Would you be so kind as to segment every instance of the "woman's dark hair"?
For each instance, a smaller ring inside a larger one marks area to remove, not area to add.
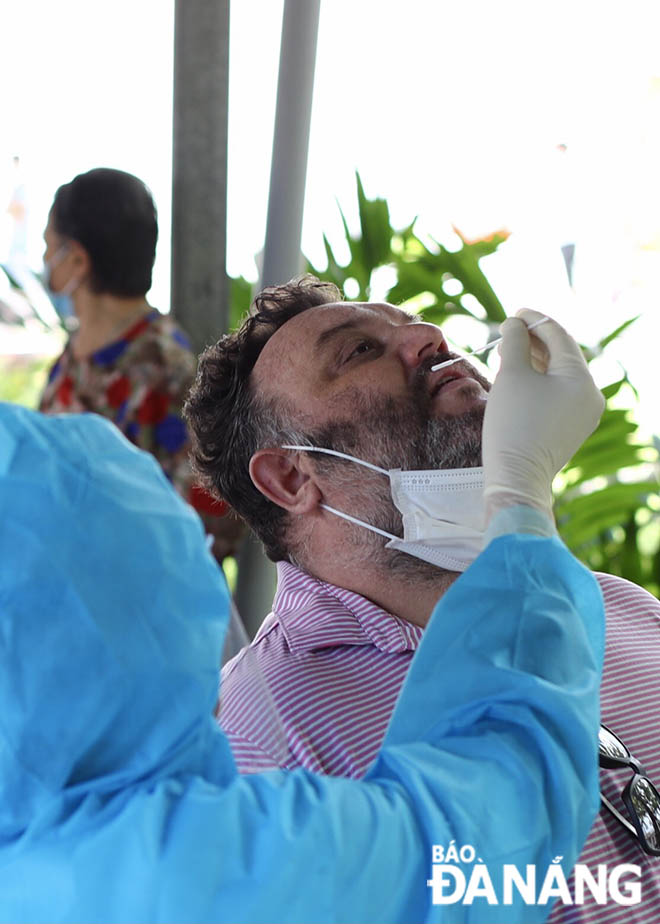
[[[184,408],[193,444],[192,458],[197,474],[210,492],[226,500],[247,522],[264,545],[267,555],[274,561],[289,558],[290,550],[287,535],[288,513],[269,500],[254,486],[249,473],[250,458],[258,449],[302,441],[306,436],[296,432],[286,420],[286,409],[267,404],[251,389],[250,376],[258,357],[271,336],[288,320],[309,308],[342,300],[342,294],[334,284],[306,275],[282,285],[266,288],[256,298],[249,315],[237,331],[223,337],[200,356],[196,380]]]
[[[150,290],[158,231],[156,208],[150,192],[142,181],[129,173],[109,168],[97,168],[78,176],[57,190],[50,212],[51,223],[57,234],[77,242],[84,247],[90,257],[92,272],[89,284],[93,292],[128,297],[144,296]]]

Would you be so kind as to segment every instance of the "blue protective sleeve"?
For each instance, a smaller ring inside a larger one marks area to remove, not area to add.
[[[433,906],[427,880],[431,874],[431,845],[473,845],[496,882],[502,863],[536,864],[541,872],[559,854],[567,870],[575,861],[598,806],[595,746],[598,722],[598,685],[603,643],[602,606],[597,583],[556,540],[521,536],[497,539],[441,600],[412,666],[381,753],[365,783],[313,776],[302,771],[237,778],[223,788],[196,777],[165,780],[119,792],[113,799],[86,805],[56,836],[0,873],[2,919],[17,919],[12,895],[33,883],[46,899],[40,913],[43,920],[315,922],[320,921],[420,921],[532,922],[545,920],[549,907],[487,905],[483,899],[468,905]]]
[[[6,410],[8,452],[0,472],[0,657],[0,921],[460,922],[535,922],[545,920],[550,906],[486,904],[433,905],[432,846],[473,846],[496,883],[502,863],[537,864],[539,876],[560,855],[566,870],[575,862],[598,806],[597,767],[598,692],[603,649],[603,604],[597,583],[556,538],[509,534],[495,539],[440,600],[411,667],[380,754],[364,782],[316,776],[303,771],[239,777],[213,715],[222,623],[227,607],[225,586],[205,549],[202,527],[144,455],[126,447],[104,422],[47,423],[37,416]]]

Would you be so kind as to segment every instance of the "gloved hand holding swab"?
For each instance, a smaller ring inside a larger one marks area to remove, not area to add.
[[[491,517],[499,510],[521,504],[539,509],[552,519],[553,512],[552,481],[555,476],[597,426],[605,405],[605,399],[593,380],[580,346],[558,323],[526,308],[523,315],[504,322],[500,368],[489,393],[482,431],[482,451],[484,475],[484,496],[487,517]],[[546,371],[540,375],[534,364],[533,351],[527,331],[542,322],[549,322],[540,336],[548,352]]]
[[[462,356],[444,361],[431,367],[430,371],[432,372],[463,360],[465,356],[474,355],[484,352],[501,343],[503,338],[499,337],[481,347],[475,350],[468,351]],[[528,330],[530,331],[549,320],[546,316],[528,326]]]

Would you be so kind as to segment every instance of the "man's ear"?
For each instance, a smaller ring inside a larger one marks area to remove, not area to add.
[[[253,483],[262,494],[274,503],[294,514],[302,514],[310,512],[319,506],[322,496],[314,478],[313,472],[302,454],[277,448],[258,450],[250,459],[249,472]]]

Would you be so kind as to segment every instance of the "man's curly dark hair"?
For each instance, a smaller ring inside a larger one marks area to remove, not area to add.
[[[197,475],[211,493],[227,501],[247,522],[264,545],[266,553],[271,560],[277,561],[289,558],[289,549],[286,538],[287,512],[269,500],[254,486],[249,473],[249,464],[252,456],[258,449],[301,441],[304,437],[286,424],[286,410],[256,396],[250,381],[252,371],[261,352],[272,335],[290,319],[310,308],[343,300],[342,292],[334,285],[307,274],[281,285],[264,288],[256,297],[247,317],[237,331],[223,336],[216,344],[207,348],[200,357],[196,379],[185,405],[184,414],[190,429],[193,443],[192,458]]]

